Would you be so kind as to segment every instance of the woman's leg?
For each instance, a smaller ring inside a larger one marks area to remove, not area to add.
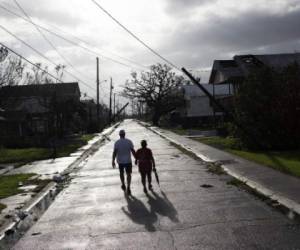
[[[151,185],[152,179],[152,171],[151,170],[147,172],[148,186],[149,189],[152,189],[152,183]]]
[[[146,183],[146,174],[142,172],[140,172],[141,176],[141,180],[144,187],[145,187]]]

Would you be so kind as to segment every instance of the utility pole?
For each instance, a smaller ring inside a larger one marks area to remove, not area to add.
[[[111,76],[110,81],[111,79],[110,84],[111,82],[110,87],[110,96],[109,111],[109,124],[111,124],[112,120],[112,89],[113,91],[112,77]]]
[[[215,104],[212,104],[213,109],[213,113],[214,125],[215,130],[216,128],[216,117]],[[215,100],[215,84],[213,81],[213,97]]]
[[[116,110],[116,105],[115,101],[116,93],[114,93],[113,106],[113,115],[115,118],[116,111],[115,108]]]
[[[97,56],[96,60],[97,66],[96,80],[97,78],[96,82],[97,88],[97,101],[96,105],[97,115],[97,130],[99,127],[99,122],[100,124],[99,117],[99,83],[100,85],[99,80],[99,59]]]

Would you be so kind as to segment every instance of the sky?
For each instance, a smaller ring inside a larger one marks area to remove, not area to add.
[[[195,75],[201,77],[201,82],[206,84],[214,59],[229,59],[238,54],[255,54],[292,53],[300,51],[300,0],[294,0],[150,0],[96,0],[102,7],[108,11],[124,25],[152,48],[179,68],[184,67],[189,70]],[[42,56],[46,57],[56,64],[64,64],[69,74],[65,72],[63,81],[76,81],[80,79],[80,90],[90,96],[95,98],[96,74],[96,55],[100,57],[100,97],[102,102],[108,103],[110,78],[115,86],[114,90],[117,94],[122,91],[122,87],[133,71],[139,72],[148,70],[150,65],[164,62],[129,35],[90,0],[16,0],[19,4],[32,19],[36,23],[53,31],[73,42],[69,43],[43,30],[43,33],[59,52],[59,55],[45,40],[32,24],[7,12],[4,7],[24,17],[14,0],[0,0],[0,25],[39,51],[42,55],[36,53],[0,27],[0,41],[35,63],[41,63],[49,68],[52,73],[55,66]],[[97,55],[77,46],[79,44],[97,53]],[[118,95],[116,100],[124,101]],[[60,53],[67,61],[61,58]]]

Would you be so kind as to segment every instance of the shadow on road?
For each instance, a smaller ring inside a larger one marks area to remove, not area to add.
[[[147,209],[143,202],[142,202],[133,196],[129,196],[125,195],[128,205],[127,207],[128,211],[123,207],[122,206],[122,211],[135,223],[144,225],[147,231],[153,232],[156,231],[154,224],[157,220],[158,219],[156,213]]]
[[[129,196],[125,195],[126,200],[128,204],[126,209],[122,206],[122,210],[134,223],[144,225],[147,231],[153,232],[156,231],[155,224],[158,219],[158,215],[164,216],[169,218],[173,222],[179,222],[177,212],[173,205],[170,201],[165,193],[161,190],[162,197],[153,191],[147,195],[148,199],[148,203],[150,207],[150,210],[146,207],[144,203],[135,197],[133,196]]]
[[[150,211],[157,214],[168,217],[172,222],[179,222],[178,218],[178,214],[177,211],[171,202],[166,195],[162,190],[161,193],[163,197],[159,196],[156,192],[152,191],[151,192],[152,195],[148,195],[149,200],[148,201],[148,202],[150,206]]]

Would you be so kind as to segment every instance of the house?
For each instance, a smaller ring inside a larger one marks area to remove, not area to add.
[[[97,105],[93,99],[85,99],[87,100],[82,100],[81,103],[83,104],[85,112],[86,112],[86,117],[85,128],[88,133],[94,133],[98,131],[99,129],[103,129],[108,122],[109,111],[104,104],[99,104],[99,118],[97,118]]]
[[[289,65],[296,62],[296,63],[300,64],[300,53],[291,53],[287,54],[280,54],[258,55],[238,55],[234,56],[232,60],[216,60],[214,61],[211,73],[209,80],[209,84],[216,86],[219,85],[228,84],[232,85],[232,91],[233,95],[225,97],[219,99],[219,103],[230,111],[234,108],[235,98],[234,96],[238,93],[239,87],[243,81],[253,70],[258,69],[265,66],[270,67],[274,69],[280,69]]]
[[[51,134],[55,130],[63,133],[69,129],[70,121],[70,117],[74,114],[76,105],[80,102],[80,90],[77,82],[72,83],[50,84],[28,85],[7,86],[0,88],[0,105],[4,110],[3,115],[5,127],[4,131],[1,136],[10,137],[44,136]]]
[[[245,77],[253,70],[264,66],[271,67],[275,69],[279,69],[288,66],[288,65],[296,62],[300,64],[300,53],[290,53],[288,54],[280,54],[258,55],[237,55],[233,57],[233,60],[216,60],[214,61],[211,73],[209,80],[209,84],[215,84],[232,83],[234,86],[234,90],[237,91],[237,85],[242,82]]]
[[[180,110],[180,114],[181,120],[184,124],[193,126],[193,125],[209,123],[216,119],[221,119],[225,115],[213,105],[210,100],[202,90],[198,86],[190,84],[182,85],[182,89],[184,96],[185,102],[185,106]],[[201,85],[213,96],[217,99],[228,97],[233,95],[233,86],[230,84],[222,84],[218,85],[206,84]]]

